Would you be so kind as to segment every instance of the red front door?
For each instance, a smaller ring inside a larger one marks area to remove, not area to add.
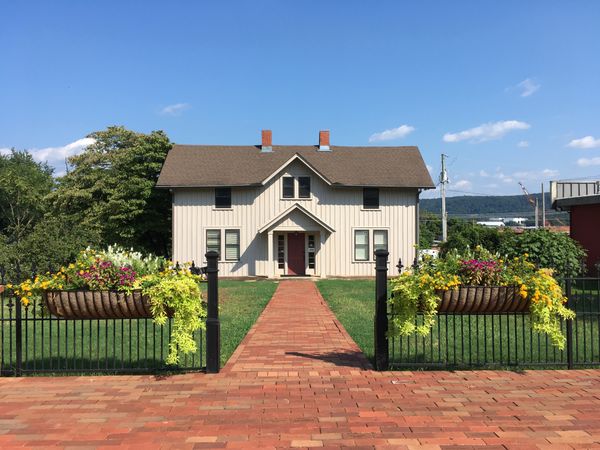
[[[305,275],[305,237],[304,233],[288,233],[288,275]]]

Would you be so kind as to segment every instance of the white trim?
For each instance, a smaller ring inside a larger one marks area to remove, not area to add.
[[[373,231],[378,230],[383,230],[387,231],[387,247],[389,252],[390,250],[391,232],[390,234],[391,227],[379,226],[355,226],[351,228],[351,253],[352,257],[351,261],[353,264],[370,263],[372,264],[374,261],[374,256],[369,255],[367,260],[355,260],[355,231],[358,230],[364,231],[368,231],[369,253],[373,254],[374,250],[374,235]]]
[[[336,231],[330,226],[311,212],[297,203],[296,203],[269,221],[258,230],[259,234],[269,230],[272,227],[278,222],[294,211],[298,210],[327,231],[331,233]],[[315,231],[313,230],[301,230],[304,231]]]
[[[317,169],[311,165],[302,157],[297,153],[288,160],[281,166],[265,179],[260,184],[265,185],[278,175],[279,173],[289,165],[296,160],[301,161],[305,165],[312,171],[328,185],[333,185],[330,181],[317,171]]]

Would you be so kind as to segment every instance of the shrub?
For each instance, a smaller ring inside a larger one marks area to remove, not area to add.
[[[564,233],[557,233],[544,229],[525,230],[522,234],[506,233],[499,249],[499,253],[510,259],[526,253],[529,255],[529,261],[540,267],[552,269],[555,275],[561,277],[572,277],[582,274],[585,270],[583,265],[586,255],[585,250],[574,240]]]

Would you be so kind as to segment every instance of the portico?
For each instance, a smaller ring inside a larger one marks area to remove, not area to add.
[[[267,235],[267,273],[269,278],[285,276],[311,276],[326,277],[324,260],[326,249],[326,242],[329,235],[335,231],[332,227],[297,203],[273,218],[258,231]]]

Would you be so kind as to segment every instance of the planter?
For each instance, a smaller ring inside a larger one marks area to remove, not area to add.
[[[524,299],[520,296],[518,287],[514,286],[462,286],[453,290],[442,290],[436,291],[441,300],[439,305],[438,312],[443,313],[487,314],[494,313],[523,313],[529,311],[530,303],[529,298]]]
[[[46,291],[41,295],[50,313],[56,317],[68,319],[127,319],[152,318],[150,300],[147,296],[142,295],[141,290],[136,290],[131,293],[116,291],[89,291],[80,290],[76,291]]]

